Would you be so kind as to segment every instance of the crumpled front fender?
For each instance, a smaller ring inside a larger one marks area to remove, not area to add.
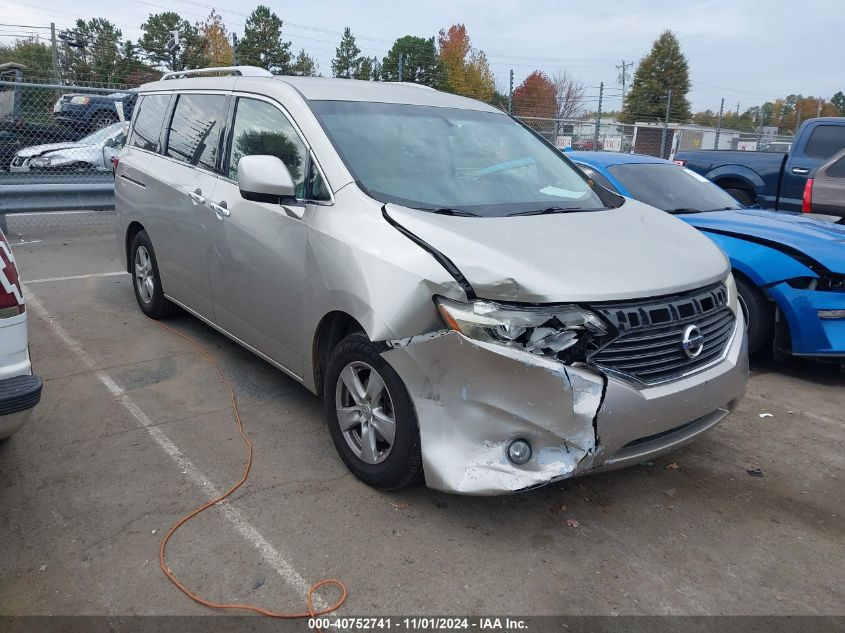
[[[589,469],[596,455],[595,416],[601,405],[605,383],[604,377],[587,367],[566,366],[541,356],[502,346],[469,339],[454,331],[443,331],[390,342],[383,356],[402,378],[414,403],[418,419],[426,484],[434,489],[465,494],[499,494],[545,484]],[[533,456],[529,463],[517,469],[507,458],[507,445],[519,438],[528,440],[532,447]]]

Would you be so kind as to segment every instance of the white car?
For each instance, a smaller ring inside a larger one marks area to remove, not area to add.
[[[82,170],[105,171],[112,171],[112,159],[124,145],[125,135],[123,123],[117,123],[98,130],[77,141],[39,145],[23,148],[16,153],[10,165],[10,172],[28,172],[32,170],[45,170],[65,172]]]
[[[6,439],[21,427],[29,418],[33,408],[39,403],[43,384],[41,378],[33,374],[28,347],[27,314],[14,256],[5,235],[0,230],[0,440]]]

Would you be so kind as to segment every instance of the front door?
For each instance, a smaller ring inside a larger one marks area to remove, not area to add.
[[[273,155],[279,157],[288,168],[297,186],[297,198],[305,198],[306,181],[305,174],[309,164],[306,146],[283,111],[274,103],[256,98],[240,97],[236,100],[226,172],[217,184],[213,197],[218,216],[214,231],[210,273],[216,319],[221,327],[301,378],[303,370],[302,334],[303,298],[307,285],[306,258],[308,219],[319,207],[306,205],[304,219],[288,213],[281,204],[244,200],[237,185],[237,166],[241,157],[248,155]]]

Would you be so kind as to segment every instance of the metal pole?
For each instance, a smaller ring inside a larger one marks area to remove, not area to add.
[[[602,102],[603,98],[603,89],[604,85],[601,81],[599,91],[600,89],[599,96],[598,105],[596,115],[596,119],[594,135],[594,139],[593,150],[598,150],[599,142],[600,125],[601,115]]]
[[[233,65],[235,66],[239,65],[238,54],[238,39],[236,33],[232,33],[232,39],[233,61]]]
[[[667,102],[665,115],[662,133],[661,138],[661,150],[660,157],[665,159],[665,147],[668,129],[668,121],[670,114],[672,92],[673,91],[669,90],[667,96]]]
[[[509,74],[509,81],[508,104],[508,113],[512,115],[512,103],[513,91],[514,73],[512,69],[510,69]]]
[[[713,149],[718,149],[719,142],[720,138],[721,127],[724,109],[725,98],[722,98],[717,123],[717,129],[716,129],[714,145]]]
[[[817,117],[821,117],[822,103],[822,98],[819,98],[818,100],[817,113]]]
[[[401,82],[403,81],[403,65],[404,53],[400,52],[399,56],[398,67],[398,81]]]
[[[53,79],[56,84],[60,82],[58,53],[55,23],[51,22],[50,28],[51,30],[51,43],[52,63]]]
[[[630,62],[626,63],[623,58],[621,65],[614,66],[618,69],[621,69],[622,100],[623,108],[626,94],[627,74],[627,68],[633,66],[634,62]]]

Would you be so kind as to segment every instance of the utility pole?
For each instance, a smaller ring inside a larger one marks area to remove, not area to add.
[[[52,68],[54,83],[60,83],[59,63],[55,23],[51,22],[50,29],[51,33]]]
[[[668,121],[670,114],[671,103],[672,93],[671,88],[668,92],[666,109],[661,138],[661,150],[660,157],[665,159],[665,147],[668,129]]]
[[[600,84],[599,91],[598,107],[597,107],[595,128],[593,150],[598,150],[599,144],[600,125],[601,117],[603,94],[604,85],[602,81]]]
[[[171,56],[171,64],[172,70],[177,71],[182,69],[177,67],[178,63],[178,53],[181,47],[179,31],[178,30],[170,31],[171,37],[166,43],[166,47]]]
[[[626,94],[627,76],[627,69],[633,66],[634,62],[626,62],[622,59],[621,65],[616,65],[615,68],[620,70],[620,74],[619,79],[621,83],[622,87],[622,102],[624,108],[624,103]]]
[[[236,33],[232,33],[232,41],[233,61],[233,65],[235,66],[239,65],[238,54],[238,39]]]
[[[510,69],[509,74],[509,81],[508,104],[508,113],[512,115],[512,99],[513,93],[514,73],[512,69]]]
[[[715,135],[715,139],[713,149],[718,149],[719,142],[720,138],[721,127],[724,110],[725,99],[722,97],[717,123],[717,127]]]
[[[821,117],[822,105],[822,98],[819,98],[818,100],[817,111],[817,117]]]
[[[400,52],[399,56],[398,65],[398,81],[401,82],[403,81],[403,67],[404,53]]]
[[[736,117],[739,118],[740,104],[739,100],[736,105]]]

